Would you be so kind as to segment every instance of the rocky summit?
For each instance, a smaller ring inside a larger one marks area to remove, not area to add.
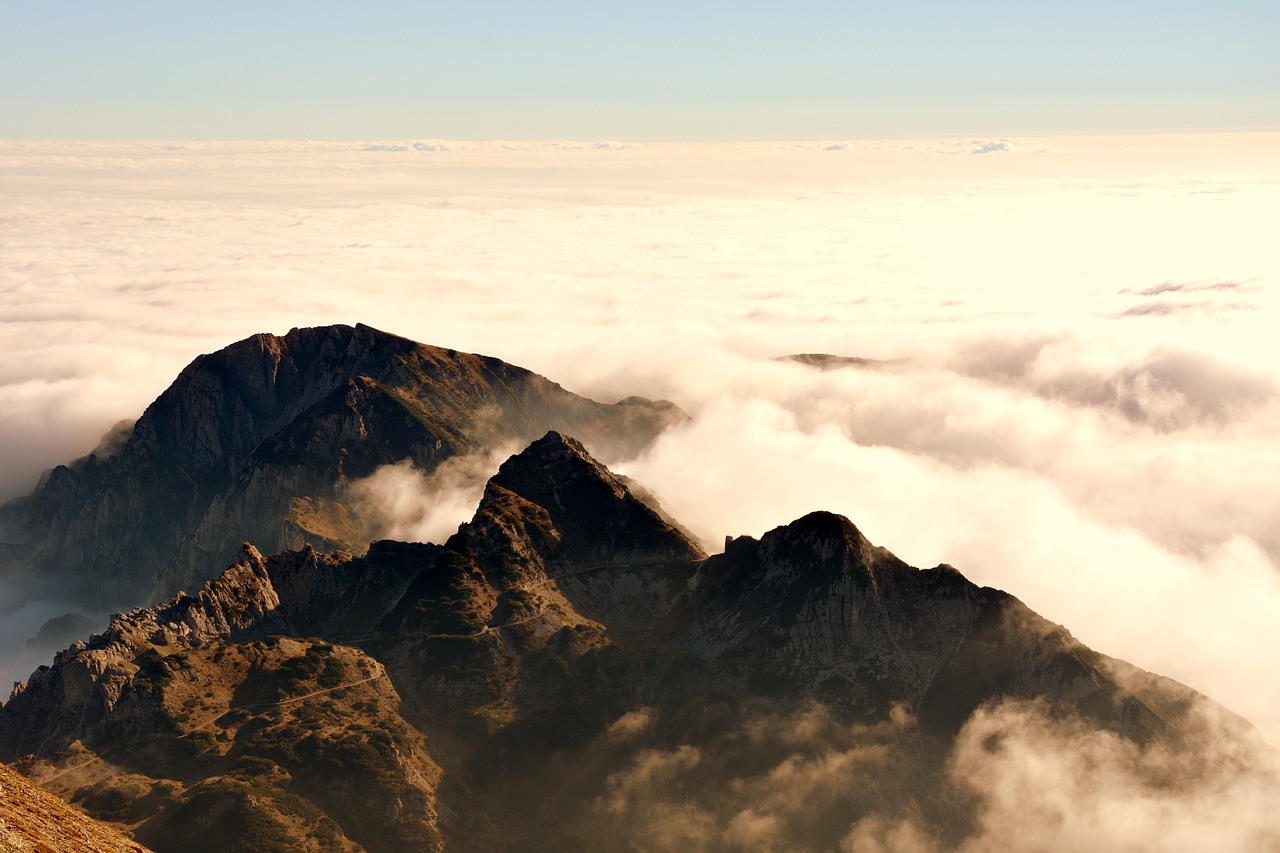
[[[408,461],[428,475],[447,459],[523,445],[552,428],[575,434],[607,459],[632,457],[665,427],[686,417],[672,404],[633,397],[608,405],[585,399],[538,375],[492,358],[423,345],[361,325],[295,329],[282,337],[261,333],[193,361],[127,432],[78,462],[51,470],[33,494],[0,508],[0,580],[37,598],[77,598],[80,605],[99,612],[163,598],[206,581],[247,538],[268,552],[311,546],[321,550],[362,549],[369,540],[350,504],[348,486],[387,464]]]
[[[564,433],[551,431],[502,464],[489,481],[473,518],[442,546],[382,541],[358,555],[303,548],[268,556],[245,544],[231,566],[193,595],[117,615],[104,632],[74,644],[20,685],[0,711],[0,760],[157,851],[663,850],[834,849],[849,842],[851,827],[908,820],[947,847],[963,844],[982,817],[981,802],[955,779],[956,746],[992,708],[1015,706],[1166,759],[1156,783],[1171,791],[1200,770],[1195,709],[1208,702],[1187,688],[1092,651],[1003,591],[976,586],[953,567],[915,569],[867,541],[847,518],[819,511],[709,556],[661,510]],[[1247,724],[1218,709],[1216,715],[1241,750],[1263,749]],[[979,737],[978,751],[999,749],[999,733]]]

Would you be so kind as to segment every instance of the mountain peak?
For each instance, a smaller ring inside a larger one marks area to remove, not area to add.
[[[782,565],[807,565],[809,573],[820,572],[835,576],[850,575],[861,584],[875,584],[873,567],[879,560],[881,550],[872,545],[848,518],[831,512],[817,511],[763,534],[759,544],[760,556],[767,563]]]
[[[576,550],[578,560],[602,559],[607,554],[614,563],[642,554],[651,559],[700,560],[707,555],[689,536],[634,494],[625,482],[591,456],[582,443],[553,429],[502,464],[490,483],[546,510],[553,523],[563,534],[567,549]]]
[[[362,324],[293,328],[284,336],[260,333],[193,360],[140,417],[119,452],[79,470],[61,468],[31,495],[0,508],[0,540],[22,557],[0,574],[31,576],[33,586],[60,587],[67,575],[85,579],[72,587],[97,606],[128,606],[145,584],[153,601],[209,579],[211,567],[226,565],[243,539],[254,541],[268,554],[310,545],[323,550],[360,550],[367,543],[343,501],[345,484],[405,459],[427,474],[450,457],[490,451],[557,430],[557,436],[531,450],[531,467],[554,467],[573,457],[591,470],[585,448],[559,432],[576,434],[607,458],[631,458],[668,426],[687,417],[672,404],[633,398],[611,405],[580,397],[542,376],[495,358],[422,344]],[[616,493],[615,478],[593,474]]]
[[[840,540],[847,544],[861,545],[867,541],[851,520],[844,516],[833,512],[820,510],[811,512],[786,525],[764,534],[766,539],[772,536],[780,538],[821,541],[828,540]]]
[[[555,430],[551,430],[520,452],[504,461],[491,481],[549,509],[560,503],[561,486],[584,478],[597,481],[608,488],[617,497],[626,489],[618,478],[593,458],[582,443]]]

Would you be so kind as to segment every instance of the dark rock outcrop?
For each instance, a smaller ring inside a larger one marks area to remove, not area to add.
[[[0,712],[0,752],[25,759],[18,767],[41,783],[104,818],[128,821],[143,842],[162,850],[226,850],[247,831],[268,840],[259,849],[427,850],[440,848],[435,791],[440,775],[421,733],[401,718],[399,696],[383,664],[356,648],[327,642],[325,636],[352,637],[369,631],[399,597],[408,581],[436,561],[439,546],[376,542],[364,557],[322,555],[310,549],[267,558],[245,545],[236,563],[192,597],[181,595],[164,605],[117,615],[104,633],[73,645],[21,685]]]

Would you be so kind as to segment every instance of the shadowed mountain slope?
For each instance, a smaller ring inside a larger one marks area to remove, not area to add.
[[[574,432],[606,458],[632,457],[665,427],[686,417],[674,405],[632,397],[610,406],[585,399],[538,375],[493,358],[427,346],[361,325],[295,329],[282,337],[262,333],[194,360],[142,415],[118,451],[53,469],[33,494],[0,508],[0,541],[10,582],[27,585],[36,596],[54,590],[101,609],[162,597],[203,582],[248,539],[269,552],[311,545],[322,550],[362,549],[367,541],[347,502],[347,486],[386,464],[409,460],[422,472],[431,472],[448,458],[521,446],[551,428]]]

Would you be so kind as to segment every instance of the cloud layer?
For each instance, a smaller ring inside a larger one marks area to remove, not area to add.
[[[1055,715],[1038,703],[1010,701],[979,709],[961,731],[950,754],[935,754],[920,742],[911,714],[898,707],[889,720],[873,725],[843,724],[822,705],[789,712],[710,706],[667,719],[643,707],[616,720],[597,747],[614,767],[594,803],[594,833],[618,846],[657,851],[764,851],[839,850],[848,853],[991,853],[1008,850],[1068,851],[1263,850],[1280,841],[1273,805],[1280,788],[1280,764],[1272,752],[1243,749],[1209,704],[1197,710],[1199,724],[1175,752],[1160,744],[1143,748],[1116,735]]]
[[[711,145],[386,141],[369,144],[0,144],[0,191],[15,201],[0,212],[0,495],[25,493],[44,469],[88,452],[118,420],[136,417],[191,358],[258,331],[357,320],[426,342],[497,355],[604,401],[635,394],[673,399],[695,417],[627,467],[703,539],[763,531],[819,507],[846,513],[872,538],[919,566],[949,561],[977,581],[1006,588],[1098,649],[1187,682],[1249,716],[1280,744],[1280,683],[1269,658],[1280,639],[1280,489],[1277,261],[1273,246],[1278,138],[1261,135],[998,141],[998,156],[967,156],[989,141]],[[467,516],[482,470],[457,470],[450,505],[379,504],[366,509],[389,534],[439,538]],[[822,371],[774,357],[817,351],[888,362]],[[414,471],[389,469],[379,484],[409,497],[422,490]]]

